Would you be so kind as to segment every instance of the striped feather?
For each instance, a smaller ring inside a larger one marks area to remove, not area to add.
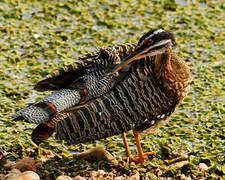
[[[112,46],[107,47],[103,47],[98,50],[78,58],[78,61],[77,61],[72,64],[66,66],[48,75],[42,80],[36,84],[34,88],[39,91],[55,90],[59,90],[59,89],[68,87],[71,83],[86,75],[88,73],[92,73],[92,76],[104,76],[106,72],[110,72],[111,70],[115,65],[120,63],[122,59],[133,51],[136,46],[133,44],[125,43],[127,44],[120,44]]]

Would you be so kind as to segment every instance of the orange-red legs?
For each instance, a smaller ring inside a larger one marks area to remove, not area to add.
[[[122,135],[122,137],[125,149],[128,159],[131,157],[131,153],[129,149],[128,142],[127,144],[126,134],[124,133],[120,134]]]
[[[144,162],[144,160],[148,159],[147,156],[150,155],[156,155],[156,153],[155,152],[151,152],[143,153],[137,131],[133,130],[134,140],[135,138],[138,153],[137,155],[133,157],[130,152],[126,137],[126,134],[124,133],[122,133],[122,137],[126,152],[128,159],[131,162],[140,162],[140,163]]]

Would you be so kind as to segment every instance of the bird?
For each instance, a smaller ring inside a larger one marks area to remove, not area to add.
[[[146,130],[151,131],[152,128],[168,120],[177,107],[188,93],[190,87],[191,77],[189,66],[173,51],[175,44],[175,36],[171,31],[162,29],[151,29],[141,37],[137,43],[128,43],[112,45],[100,48],[92,52],[80,57],[77,61],[58,70],[48,75],[42,80],[35,85],[34,89],[38,91],[53,91],[51,94],[12,115],[12,120],[24,120],[27,122],[40,124],[32,131],[32,139],[37,145],[50,137],[55,132],[56,139],[67,141],[70,144],[75,144],[91,142],[115,135],[121,134],[127,156],[130,162],[142,162],[147,159],[148,155],[154,155],[154,152],[143,152],[141,146],[139,134]],[[130,152],[126,137],[126,132],[132,130],[137,148],[137,155],[133,156]]]

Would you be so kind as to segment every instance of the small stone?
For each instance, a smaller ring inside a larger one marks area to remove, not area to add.
[[[119,165],[118,164],[118,161],[107,151],[101,148],[97,147],[95,148],[93,148],[83,152],[79,154],[78,153],[78,157],[79,157],[88,161],[92,161],[97,159],[99,161],[104,160],[115,166]]]
[[[90,178],[93,179],[97,178],[97,173],[98,175],[97,171],[91,171],[90,174]]]
[[[180,180],[186,180],[186,177],[183,173],[180,177]]]
[[[71,177],[63,175],[62,175],[58,177],[57,176],[56,180],[73,180]]]
[[[9,171],[9,172],[5,177],[5,179],[10,180],[13,178],[17,177],[21,174],[20,170],[16,169],[13,169]]]
[[[5,175],[0,173],[0,179],[2,179],[0,180],[5,179]]]
[[[23,179],[24,180],[40,180],[40,178],[38,174],[32,171],[26,171],[22,173],[19,177]]]
[[[26,158],[22,159],[18,162],[13,165],[12,168],[18,169],[22,172],[27,171],[35,171],[37,166],[40,165],[32,158]]]
[[[37,38],[40,36],[38,34],[34,34],[34,38],[38,39]]]
[[[190,177],[188,177],[183,174],[182,174],[179,179],[182,180],[192,180],[192,178]]]
[[[131,180],[139,180],[140,178],[140,174],[137,172],[136,174],[131,176],[130,179]]]
[[[105,174],[106,174],[106,172],[102,170],[98,170],[97,173],[97,179],[103,179]]]
[[[122,176],[117,176],[117,178],[116,176],[114,180],[122,180],[126,179]]]
[[[177,162],[166,167],[166,169],[175,168],[180,168],[189,162],[186,160],[184,161]]]
[[[7,160],[5,165],[4,166],[5,170],[9,170],[12,169],[12,166],[15,165],[15,162],[8,160]]]
[[[7,174],[6,179],[7,180],[40,180],[40,179],[39,175],[32,171],[26,171],[20,174],[9,174],[9,177]]]
[[[87,179],[81,176],[77,176],[72,179],[74,180],[85,180]]]
[[[105,173],[105,171],[103,170],[99,170],[96,172],[100,175],[104,175]]]
[[[9,174],[21,174],[21,171],[17,169],[13,169],[9,171]]]
[[[42,153],[42,155],[48,156],[54,154],[49,150],[43,150]]]
[[[106,180],[114,180],[113,176],[114,178],[114,176],[112,172],[108,173],[107,173],[105,177]]]
[[[208,171],[208,166],[204,163],[200,163],[198,167],[200,172],[204,173]]]

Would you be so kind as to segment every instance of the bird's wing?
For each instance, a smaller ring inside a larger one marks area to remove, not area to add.
[[[134,50],[135,46],[136,45],[127,43],[125,44],[120,44],[113,46],[106,47],[100,48],[100,49],[81,57],[77,61],[72,64],[66,66],[48,75],[42,80],[37,83],[34,88],[35,90],[39,91],[58,90],[66,87],[84,75],[89,70],[95,71],[98,70],[98,71],[102,69],[106,72],[110,72],[117,64],[119,64],[124,57],[130,54],[130,52]]]

